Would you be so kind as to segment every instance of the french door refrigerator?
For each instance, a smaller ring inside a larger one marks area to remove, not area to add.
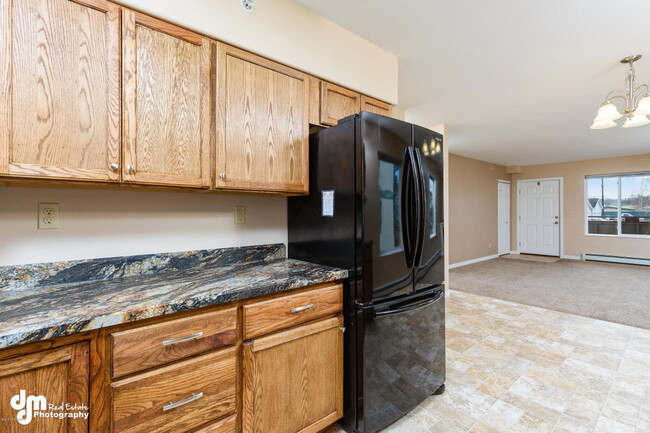
[[[337,125],[310,135],[310,192],[308,196],[290,197],[288,201],[288,253],[289,257],[348,269],[349,277],[344,284],[345,348],[344,418],[341,423],[348,432],[370,433],[380,430],[412,409],[429,396],[444,391],[445,369],[445,339],[443,208],[443,165],[442,136],[419,126],[367,112],[342,119]]]

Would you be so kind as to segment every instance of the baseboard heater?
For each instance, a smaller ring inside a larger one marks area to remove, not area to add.
[[[598,261],[618,263],[629,264],[641,265],[650,266],[650,259],[629,257],[617,256],[606,255],[592,254],[584,254],[583,256],[584,260],[591,261]]]

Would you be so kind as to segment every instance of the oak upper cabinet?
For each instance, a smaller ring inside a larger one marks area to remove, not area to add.
[[[308,76],[301,72],[225,44],[218,43],[218,99],[217,122],[216,187],[221,189],[277,192],[295,194],[308,193]]]
[[[124,10],[122,28],[123,66],[123,178],[125,182],[161,185],[196,187],[211,187],[210,151],[211,139],[211,40],[179,27],[130,10]]]
[[[361,111],[365,111],[389,117],[393,116],[392,115],[392,105],[370,97],[361,94]]]
[[[360,111],[360,101],[361,95],[358,93],[340,86],[312,77],[310,77],[310,123],[315,125],[330,126],[336,125],[340,119],[344,118],[357,113]]]
[[[89,431],[88,420],[81,417],[68,419],[33,417],[31,408],[40,409],[40,401],[38,408],[26,401],[26,396],[45,397],[43,410],[48,412],[50,403],[59,406],[67,404],[78,407],[85,406],[86,409],[71,411],[76,412],[88,413],[89,399],[89,343],[83,342],[48,350],[42,351],[0,361],[0,413],[3,417],[0,421],[0,431],[8,433],[37,432],[85,433]],[[27,409],[24,413],[18,412],[23,408]],[[24,420],[18,422],[15,417]],[[24,389],[24,396],[20,391]],[[11,401],[16,404],[12,407]]]
[[[244,433],[315,433],[330,425],[343,415],[343,345],[342,318],[333,317],[244,343],[243,356],[243,392],[242,425]]]
[[[2,0],[0,4],[0,155],[0,175],[37,178],[51,178],[98,181],[120,181],[120,108],[119,7],[103,0]]]

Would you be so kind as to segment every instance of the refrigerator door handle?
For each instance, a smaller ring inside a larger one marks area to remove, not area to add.
[[[409,229],[411,236],[410,242],[411,244],[411,258],[409,267],[417,267],[416,257],[419,246],[420,247],[421,241],[420,216],[422,207],[421,198],[421,181],[415,154],[413,147],[408,147],[407,149],[410,165],[410,172],[413,180],[412,184],[414,201],[415,201],[414,206],[409,202]],[[406,192],[410,197],[410,191]],[[413,227],[415,227],[415,232],[413,232]]]
[[[416,196],[418,201],[417,212],[417,246],[414,255],[414,266],[419,267],[421,260],[422,252],[424,245],[426,208],[425,210],[426,198],[426,184],[420,150],[414,147],[413,151],[414,155],[414,159],[418,180],[418,187],[416,190]]]
[[[428,306],[437,302],[444,297],[444,291],[438,291],[433,297],[424,299],[419,301],[412,304],[401,306],[397,308],[393,309],[389,309],[384,311],[374,312],[375,317],[389,316],[387,315],[397,314],[409,311],[413,311]]]
[[[412,267],[413,259],[413,250],[410,217],[408,194],[408,186],[413,168],[408,148],[405,148],[402,164],[402,175],[400,193],[401,224],[404,247],[404,252],[408,269]]]

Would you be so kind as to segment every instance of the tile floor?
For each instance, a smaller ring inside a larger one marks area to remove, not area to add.
[[[382,433],[471,433],[539,432],[572,433],[592,432],[607,433],[650,432],[650,331],[598,320],[460,292],[452,291],[447,303],[447,373],[446,392],[443,396],[429,398],[409,414],[386,429]]]

